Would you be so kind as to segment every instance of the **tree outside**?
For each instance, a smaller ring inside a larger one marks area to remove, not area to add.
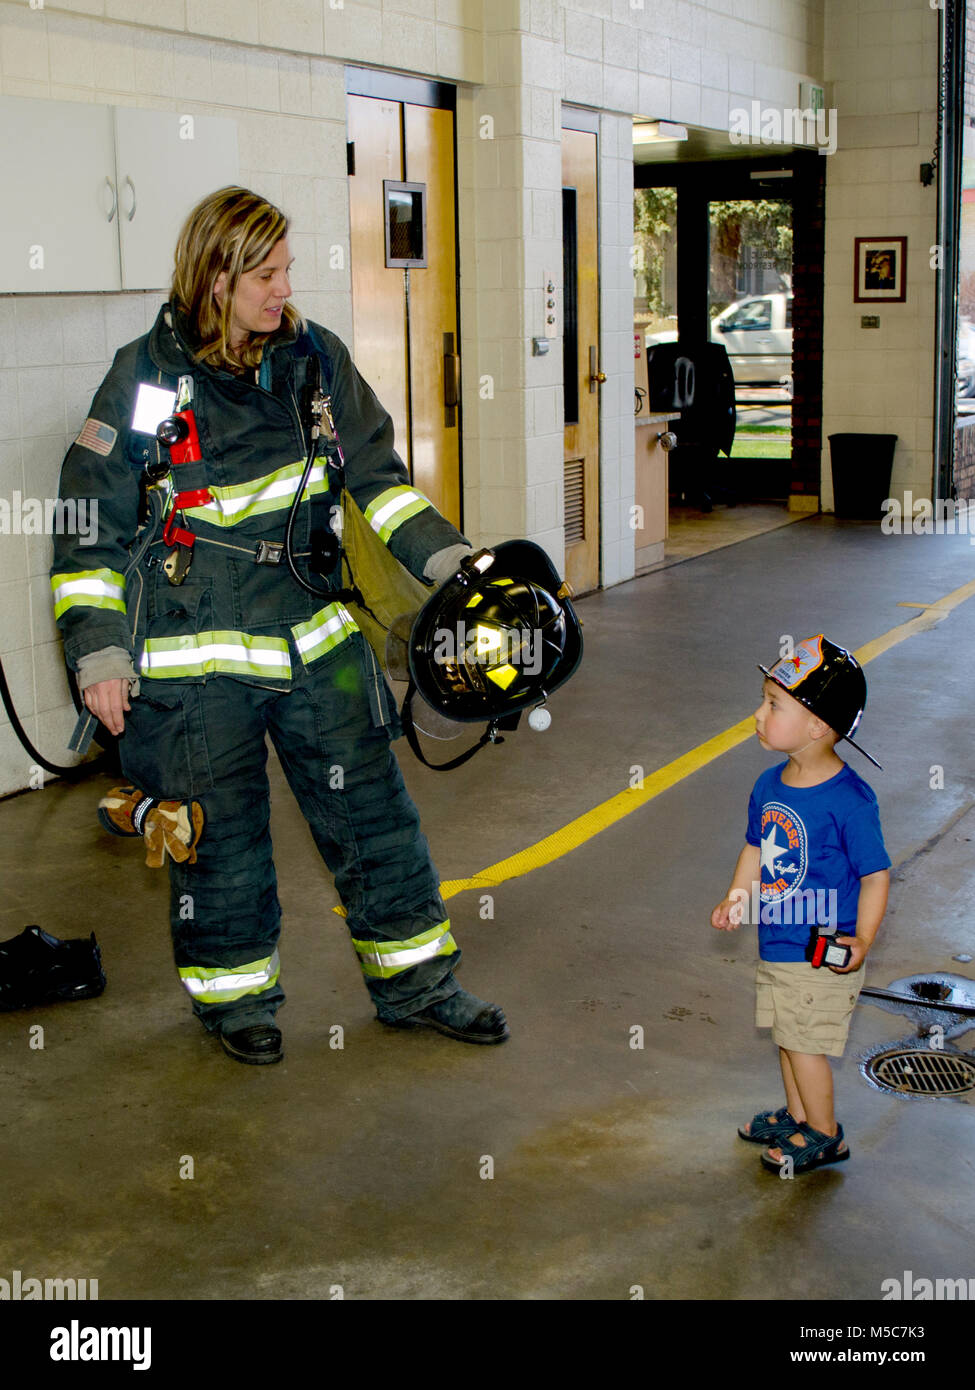
[[[790,288],[793,243],[791,202],[779,200],[750,199],[711,202],[708,209],[711,228],[711,278],[710,311],[711,318],[743,295]],[[634,320],[652,332],[677,328],[676,251],[676,225],[677,189],[665,187],[634,190]]]
[[[745,295],[779,291],[791,288],[793,236],[791,202],[762,199],[712,201],[709,206],[711,233],[711,271],[709,309],[711,318]]]

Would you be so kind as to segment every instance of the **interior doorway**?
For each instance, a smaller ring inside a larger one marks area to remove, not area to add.
[[[674,527],[721,516],[720,532],[740,526],[745,534],[818,510],[821,449],[822,355],[823,163],[816,152],[781,146],[761,153],[732,144],[716,133],[683,130],[683,138],[646,148],[635,142],[635,247],[646,243],[636,262],[634,327],[648,344],[683,341],[723,346],[733,378],[735,435],[729,456],[713,451],[706,470],[697,457],[698,476],[680,468],[680,448],[670,455],[671,500],[669,553],[683,549]],[[707,524],[698,534],[707,549]]]
[[[588,113],[564,113],[563,122],[578,120],[585,128],[562,128],[563,236],[564,481],[565,577],[578,596],[598,587],[600,576],[599,476],[599,388],[604,377],[599,366],[599,302],[597,192],[598,135]]]
[[[449,520],[462,530],[460,429],[460,362],[458,321],[454,89],[445,84],[353,69],[348,76],[348,115],[351,271],[356,364],[394,420],[397,448],[415,484]]]

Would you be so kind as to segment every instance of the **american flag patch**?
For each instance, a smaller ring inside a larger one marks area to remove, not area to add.
[[[118,430],[89,416],[75,442],[103,456],[109,455],[117,438]]]

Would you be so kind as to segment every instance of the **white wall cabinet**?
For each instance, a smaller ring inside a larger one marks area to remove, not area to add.
[[[178,228],[193,205],[210,190],[239,181],[236,123],[230,119],[29,98],[0,97],[0,177],[4,191],[4,214],[0,222],[0,292],[40,293],[168,288],[171,277]]]
[[[69,290],[119,290],[121,286],[116,211],[116,187],[112,107],[9,97],[0,97],[0,177],[4,191],[0,235],[0,290],[41,294]]]
[[[174,251],[178,234],[188,212],[205,194],[239,181],[236,121],[228,119],[115,107],[115,153],[119,195],[119,221],[122,285],[123,289],[151,289],[168,287],[172,277]]]

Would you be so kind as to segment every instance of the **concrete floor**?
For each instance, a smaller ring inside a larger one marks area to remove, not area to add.
[[[730,508],[719,504],[709,514],[687,506],[670,506],[669,527],[663,559],[641,570],[641,575],[649,574],[787,525],[793,524],[803,518],[798,514],[789,512],[784,503],[753,503]]]
[[[136,846],[101,833],[94,813],[106,779],[21,795],[0,804],[1,940],[35,921],[61,937],[97,932],[110,981],[101,999],[0,1017],[1,1139],[5,1194],[0,1274],[98,1278],[101,1299],[325,1299],[340,1284],[347,1299],[628,1300],[638,1284],[648,1299],[879,1299],[884,1278],[972,1276],[974,1106],[966,1101],[903,1099],[870,1088],[857,1069],[861,1052],[913,1033],[911,1020],[864,1001],[857,1010],[846,1057],[836,1067],[837,1111],[850,1139],[853,1161],[785,1183],[766,1173],[734,1130],[757,1109],[781,1103],[774,1046],[752,1026],[754,936],[715,934],[707,924],[743,841],[748,789],[769,758],[754,741],[736,748],[560,860],[493,889],[494,920],[481,919],[478,892],[451,899],[465,987],[505,1005],[513,1036],[503,1048],[471,1048],[432,1034],[392,1034],[373,1021],[329,878],[275,766],[273,827],[284,917],[285,1063],[266,1069],[233,1064],[190,1016],[169,953],[164,874],[145,868]],[[519,732],[458,771],[438,777],[399,751],[444,880],[465,877],[533,843],[627,787],[634,764],[650,772],[737,722],[755,707],[761,680],[754,663],[776,656],[780,634],[826,633],[854,648],[918,614],[897,604],[931,602],[974,578],[975,556],[966,537],[882,537],[876,527],[815,517],[583,600],[586,655],[577,677],[553,698],[549,733]],[[876,786],[895,875],[890,912],[868,966],[874,985],[920,970],[975,974],[951,956],[975,950],[971,911],[975,806],[970,713],[975,600],[872,661],[861,740],[886,767],[878,773],[850,750],[848,760]],[[44,1050],[29,1048],[29,1027],[44,1026]],[[332,1025],[344,1028],[344,1049],[329,1047]],[[944,789],[931,790],[933,765],[944,766]],[[644,1049],[630,1048],[633,1026],[644,1029]]]

